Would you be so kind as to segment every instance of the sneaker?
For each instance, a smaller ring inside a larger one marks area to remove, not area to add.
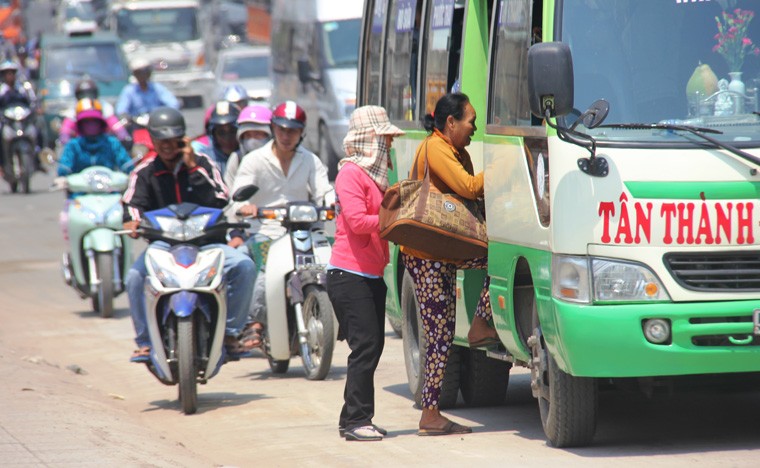
[[[383,436],[387,436],[387,430],[376,425],[372,424],[372,427]],[[344,426],[340,425],[339,425],[338,429],[340,438],[344,438],[346,430]]]
[[[372,426],[368,425],[366,426],[362,426],[347,430],[345,432],[344,436],[347,441],[379,441],[383,439],[383,435]]]

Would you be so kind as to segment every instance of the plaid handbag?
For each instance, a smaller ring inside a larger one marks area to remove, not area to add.
[[[425,170],[423,180],[416,179],[417,165],[415,161],[413,178],[401,181],[388,188],[382,201],[379,216],[380,234],[382,238],[400,245],[425,252],[437,258],[459,260],[464,260],[487,256],[487,236],[485,219],[477,201],[466,199],[454,193],[441,193],[430,181],[426,146],[425,153]]]

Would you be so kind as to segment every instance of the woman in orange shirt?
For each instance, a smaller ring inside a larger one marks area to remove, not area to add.
[[[455,329],[455,282],[457,269],[487,269],[487,257],[472,259],[464,262],[438,258],[423,251],[402,247],[402,260],[415,282],[415,294],[420,307],[420,314],[428,345],[426,354],[424,382],[422,390],[422,412],[418,435],[440,435],[470,433],[472,428],[451,422],[439,412],[439,402],[443,380]],[[441,193],[455,193],[462,197],[473,200],[483,196],[484,184],[483,173],[475,175],[471,159],[466,150],[476,129],[476,114],[466,95],[459,93],[451,93],[444,96],[438,101],[433,115],[425,115],[424,126],[431,133],[419,146],[416,152],[415,161],[417,177],[423,178],[426,158],[431,182]],[[488,288],[491,280],[486,277],[468,338],[471,347],[491,346],[500,343],[496,331],[488,324],[492,314]]]

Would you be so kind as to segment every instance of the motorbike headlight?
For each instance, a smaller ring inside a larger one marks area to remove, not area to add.
[[[315,206],[311,205],[290,205],[289,210],[288,217],[291,222],[300,223],[298,222],[307,223],[311,223],[319,221],[319,215]]]
[[[211,217],[211,214],[200,215],[192,216],[186,220],[179,220],[173,217],[158,216],[156,219],[165,236],[176,240],[185,241],[198,237],[204,233],[206,225]]]
[[[169,288],[179,288],[180,286],[179,279],[167,269],[161,267],[153,256],[149,252],[146,256],[150,264],[152,272],[164,287]]]
[[[12,120],[21,121],[27,118],[31,113],[30,108],[22,106],[11,106],[6,108],[3,112],[4,117]]]
[[[669,295],[655,274],[644,265],[633,263],[594,258],[592,262],[592,272],[594,292],[594,300],[602,302],[641,302],[670,301]]]
[[[567,301],[581,303],[590,303],[590,289],[588,261],[588,257],[572,256],[561,256],[557,255],[552,258],[552,293],[555,298]]]
[[[223,258],[219,251],[212,254],[214,257],[210,265],[201,271],[195,278],[195,285],[199,287],[204,287],[209,286],[218,275],[222,273],[223,269]]]

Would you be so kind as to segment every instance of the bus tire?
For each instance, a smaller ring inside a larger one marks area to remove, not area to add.
[[[460,387],[465,404],[472,407],[485,406],[496,406],[504,403],[509,381],[509,376],[512,364],[507,362],[488,357],[485,351],[476,349],[464,349],[462,353],[462,374]]]
[[[557,448],[586,446],[592,442],[596,426],[598,402],[598,393],[596,379],[575,377],[562,371],[548,350],[534,308],[534,333],[530,340],[532,356],[531,385],[534,395],[538,400],[542,425],[549,444]]]
[[[419,307],[416,299],[413,279],[408,272],[404,271],[401,292],[401,303],[403,323],[402,335],[405,365],[407,373],[409,389],[412,395],[416,406],[421,409],[422,390],[424,383],[426,340],[419,312]],[[460,382],[462,347],[452,345],[443,382],[438,406],[443,409],[454,407],[458,398]]]

